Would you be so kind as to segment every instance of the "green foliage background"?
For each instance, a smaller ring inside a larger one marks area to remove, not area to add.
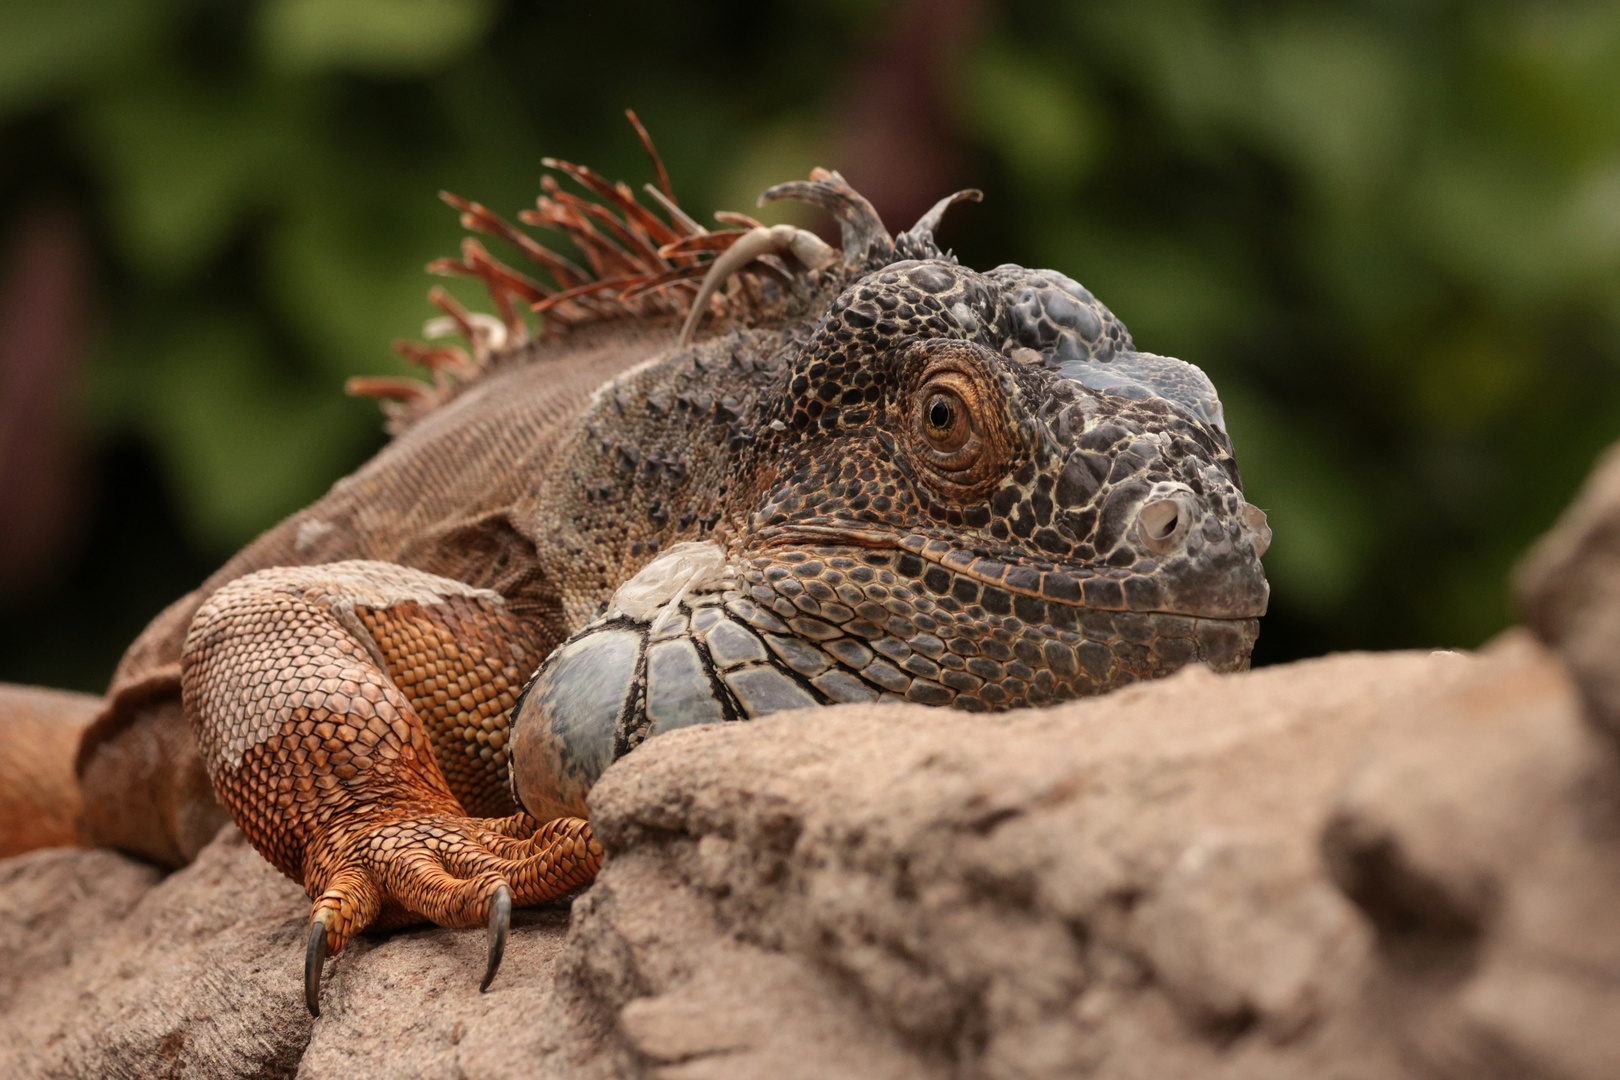
[[[983,205],[960,211],[946,238],[970,266],[1012,261],[1058,268],[1089,285],[1130,327],[1140,347],[1200,363],[1220,386],[1251,499],[1271,513],[1273,606],[1257,660],[1280,660],[1339,648],[1476,645],[1510,621],[1504,579],[1514,559],[1565,504],[1600,449],[1620,434],[1620,5],[1595,0],[1552,2],[1106,0],[1071,4],[1030,1],[990,6],[935,88]],[[3,0],[0,18],[0,227],[43,199],[68,202],[87,217],[98,259],[99,317],[82,405],[102,478],[83,538],[61,575],[0,603],[0,677],[97,688],[138,626],[258,531],[313,498],[382,443],[375,408],[338,392],[348,374],[398,372],[387,345],[431,316],[422,264],[457,249],[459,226],[433,193],[447,187],[510,214],[533,199],[542,154],[565,157],[639,184],[650,171],[621,115],[633,105],[653,132],[689,209],[750,209],[761,187],[838,161],[835,134],[854,70],[888,31],[893,10],[881,3],[551,4],[473,0]]]

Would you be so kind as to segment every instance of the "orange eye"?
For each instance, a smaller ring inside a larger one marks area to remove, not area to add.
[[[899,415],[891,414],[895,433],[902,436],[905,457],[936,494],[961,503],[984,497],[991,486],[1014,466],[1019,447],[1006,417],[1004,392],[992,373],[1004,366],[1004,359],[982,347],[968,342],[929,341],[913,348],[904,358],[900,381],[905,391],[894,399]]]
[[[972,424],[967,406],[955,392],[947,389],[935,389],[926,399],[922,415],[925,439],[939,452],[949,454],[959,449],[967,443],[972,433]]]

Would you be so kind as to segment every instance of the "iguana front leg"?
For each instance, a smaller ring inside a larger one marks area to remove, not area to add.
[[[183,698],[219,798],[254,847],[313,898],[305,1000],[316,1016],[321,962],[361,930],[427,920],[450,927],[490,925],[491,945],[485,988],[498,966],[511,907],[563,896],[594,878],[602,854],[585,821],[569,816],[541,824],[515,808],[506,789],[508,716],[525,678],[539,659],[533,637],[494,593],[388,563],[345,562],[322,566],[276,568],[247,576],[217,591],[193,618],[182,657]]]

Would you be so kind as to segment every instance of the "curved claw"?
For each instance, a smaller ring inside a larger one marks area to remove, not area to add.
[[[320,980],[326,955],[327,921],[318,916],[312,921],[306,950],[305,971],[305,1003],[311,1015],[318,1018],[321,1014],[319,1003]]]
[[[497,887],[491,904],[488,929],[488,959],[485,973],[480,986],[480,993],[487,991],[500,967],[509,931],[512,907],[512,895],[504,883]]]

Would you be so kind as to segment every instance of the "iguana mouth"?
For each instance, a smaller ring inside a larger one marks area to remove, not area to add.
[[[1127,595],[1128,571],[1078,569],[1073,571],[979,556],[946,541],[893,530],[807,523],[764,528],[758,532],[760,550],[770,550],[803,544],[830,545],[909,552],[926,562],[991,588],[1070,607],[1150,615],[1159,615],[1237,623],[1254,621],[1255,615],[1206,615],[1195,611],[1177,610],[1156,606],[1132,606]]]

